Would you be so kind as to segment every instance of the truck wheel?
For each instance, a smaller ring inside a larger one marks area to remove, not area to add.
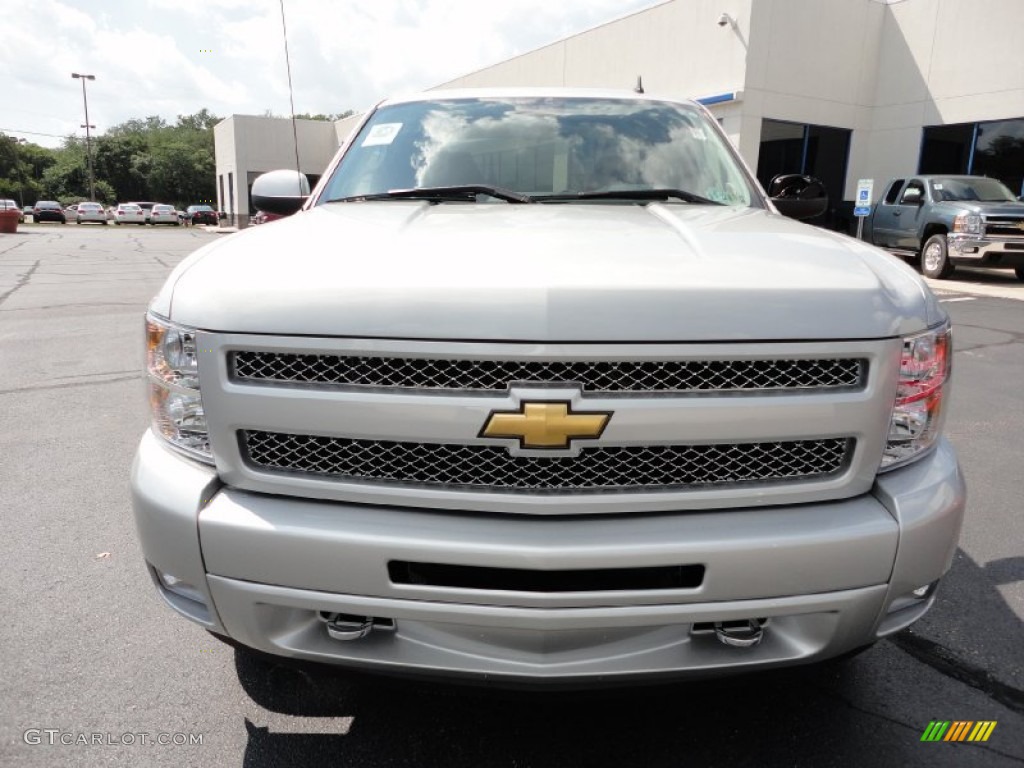
[[[921,262],[921,271],[927,277],[938,279],[948,278],[954,270],[954,265],[949,261],[946,236],[942,233],[931,237],[927,240],[922,251]]]

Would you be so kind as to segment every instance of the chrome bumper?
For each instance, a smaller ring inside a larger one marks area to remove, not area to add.
[[[915,465],[880,476],[873,493],[844,501],[792,506],[650,515],[543,518],[360,505],[269,496],[220,487],[214,472],[174,455],[148,432],[139,448],[132,474],[133,503],[142,548],[152,573],[162,571],[195,587],[194,600],[181,596],[155,578],[164,601],[188,618],[253,648],[290,657],[373,668],[534,681],[602,681],[672,675],[701,675],[806,662],[837,655],[904,627],[924,614],[935,596],[907,602],[908,593],[937,581],[952,562],[966,494],[953,452],[945,442]],[[701,564],[706,568],[703,581],[695,588],[621,591],[530,592],[392,583],[387,565],[393,560],[540,571]],[[733,648],[718,642],[708,628],[716,622],[765,619],[763,642],[752,648]],[[322,616],[334,613],[377,619],[374,630],[351,642],[332,638]]]
[[[951,233],[947,235],[949,255],[959,263],[966,265],[975,263],[980,266],[1013,267],[1024,266],[1024,239],[993,239],[964,234]]]

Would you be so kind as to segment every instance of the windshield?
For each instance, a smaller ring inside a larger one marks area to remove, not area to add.
[[[699,109],[687,105],[639,99],[579,98],[476,98],[405,103],[380,108],[362,128],[327,183],[321,201],[380,195],[397,190],[479,186],[528,196],[533,202],[615,191],[673,190],[687,192],[691,201],[746,206],[755,198],[750,185],[727,147]]]
[[[996,179],[977,177],[972,178],[941,178],[931,181],[933,196],[936,201],[968,201],[991,202],[1013,202],[1015,198],[1008,188]]]

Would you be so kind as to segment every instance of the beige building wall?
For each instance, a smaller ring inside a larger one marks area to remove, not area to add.
[[[295,168],[296,162],[292,122],[288,119],[255,116],[233,115],[217,124],[214,129],[218,199],[218,208],[228,213],[229,220],[237,226],[245,226],[249,217],[249,175],[284,168]],[[337,149],[337,134],[334,122],[296,119],[295,126],[299,150],[299,168],[303,173],[321,175]]]
[[[911,174],[917,171],[923,126],[1024,117],[1024,69],[1018,31],[1024,28],[1024,3],[1019,0],[906,0],[888,5],[881,36],[879,71],[872,106],[872,117],[863,155],[857,158],[862,174],[876,180]]]

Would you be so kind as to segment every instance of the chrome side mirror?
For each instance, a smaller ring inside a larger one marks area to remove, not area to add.
[[[293,170],[283,169],[265,173],[256,178],[252,185],[251,198],[253,206],[258,210],[283,215],[289,215],[298,211],[309,197],[310,189],[306,175]]]

